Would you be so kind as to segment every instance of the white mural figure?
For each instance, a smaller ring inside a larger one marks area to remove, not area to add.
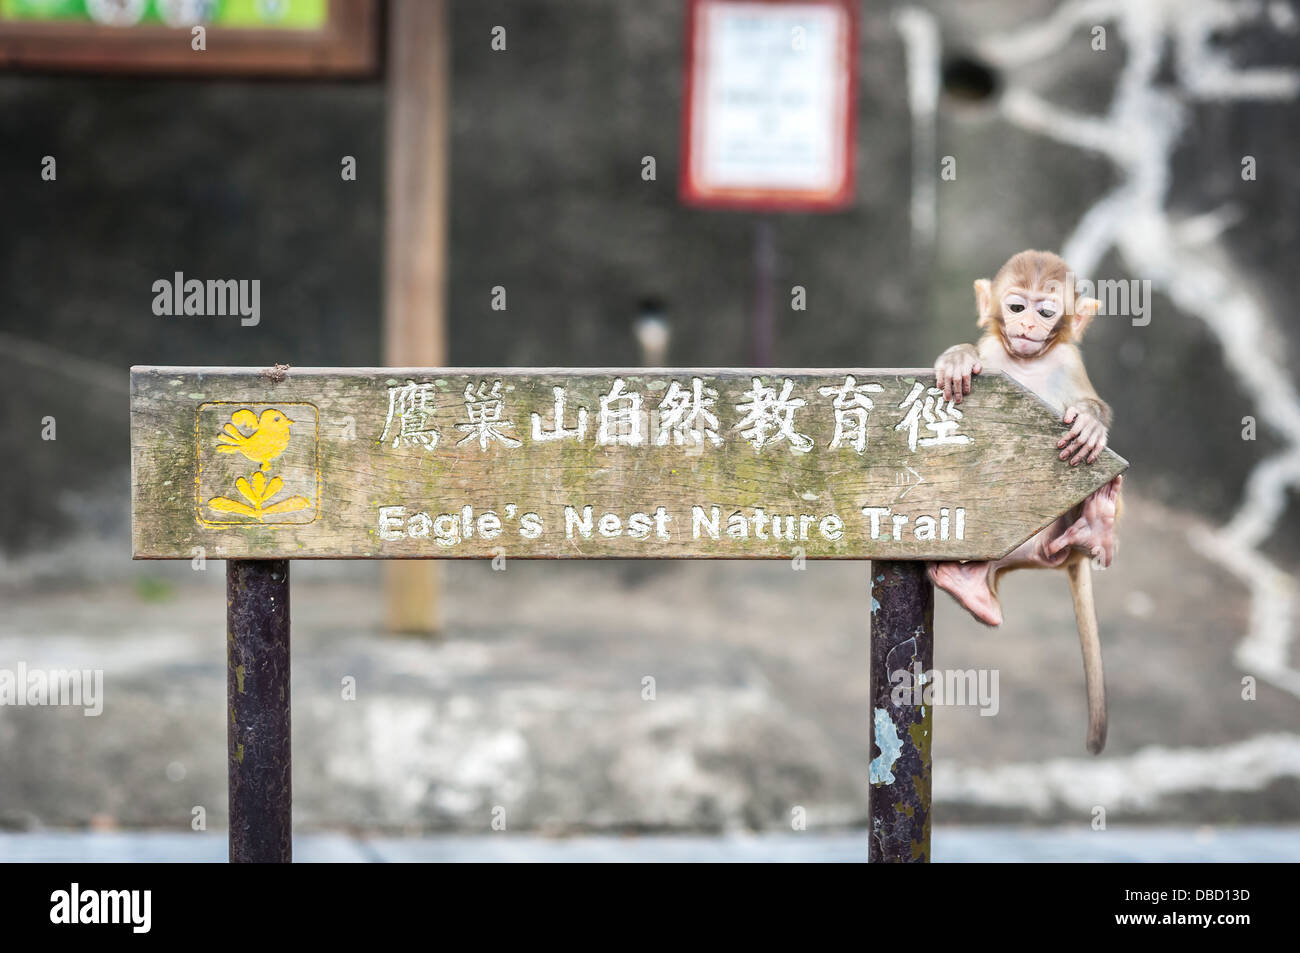
[[[427,450],[433,450],[440,438],[440,433],[432,424],[434,405],[434,385],[428,382],[418,383],[408,379],[406,384],[388,388],[389,403],[385,426],[380,438],[381,444],[391,440],[391,447],[422,447]]]
[[[495,381],[489,390],[486,381],[480,381],[476,389],[472,382],[467,385],[464,392],[467,420],[455,426],[467,435],[457,442],[457,446],[476,439],[484,452],[491,441],[495,440],[510,448],[521,446],[521,441],[503,432],[515,428],[514,422],[503,420],[504,404],[500,380]]]
[[[907,430],[909,450],[915,451],[918,446],[925,447],[968,444],[974,442],[971,437],[956,433],[964,414],[955,408],[952,401],[944,403],[942,390],[933,387],[929,388],[918,382],[913,387],[907,398],[899,404],[899,409],[908,409],[905,417],[894,427],[895,431]],[[919,437],[921,422],[934,435],[926,437]]]
[[[554,428],[548,431],[543,429],[543,421],[541,415],[535,412],[531,414],[532,437],[535,442],[557,441],[567,438],[582,441],[585,437],[587,428],[588,414],[586,407],[579,407],[577,413],[577,422],[575,428],[567,429],[563,426],[566,400],[566,390],[561,387],[553,387],[554,403]]]
[[[597,435],[597,445],[639,445],[644,441],[641,415],[642,399],[640,393],[624,391],[624,379],[616,377],[609,393],[600,398],[600,417]]]
[[[846,444],[852,447],[858,455],[864,452],[867,440],[867,418],[875,403],[868,395],[882,392],[883,386],[877,383],[858,385],[853,375],[846,375],[845,382],[841,387],[821,387],[818,392],[823,396],[834,396],[833,407],[835,414],[835,431],[828,449],[837,449]]]
[[[1069,0],[1044,19],[1028,22],[1018,31],[999,30],[978,46],[992,64],[1013,70],[1000,109],[1007,120],[1026,130],[1098,153],[1112,164],[1116,185],[1086,210],[1061,253],[1082,275],[1090,275],[1113,250],[1127,271],[1150,279],[1179,309],[1200,319],[1221,344],[1224,362],[1241,390],[1253,400],[1259,420],[1279,437],[1282,447],[1253,470],[1238,508],[1225,523],[1193,532],[1192,544],[1249,588],[1252,600],[1249,630],[1233,655],[1239,666],[1300,697],[1300,669],[1292,661],[1296,582],[1265,553],[1264,543],[1276,530],[1300,481],[1300,397],[1282,353],[1270,303],[1254,292],[1250,271],[1235,261],[1220,236],[1242,221],[1242,208],[1232,204],[1206,209],[1174,209],[1169,200],[1175,150],[1185,143],[1198,104],[1291,102],[1300,97],[1300,71],[1288,66],[1252,66],[1235,63],[1235,44],[1222,40],[1255,24],[1292,38],[1300,29],[1293,8],[1281,2],[1224,3],[1219,0]],[[1078,28],[1105,20],[1115,21],[1126,48],[1112,98],[1104,114],[1081,114],[1043,98],[1030,83],[1035,62],[1053,57],[1076,40]]]
[[[659,429],[655,443],[659,446],[667,445],[671,439],[673,445],[684,445],[703,446],[706,439],[716,446],[723,444],[723,438],[716,432],[720,422],[709,409],[718,400],[718,393],[714,388],[705,387],[701,378],[697,377],[692,379],[692,389],[688,392],[674,379],[658,407],[659,415]]]
[[[806,453],[813,448],[814,442],[810,437],[795,430],[793,416],[795,410],[806,405],[802,398],[792,398],[793,381],[786,377],[779,397],[774,388],[763,385],[761,378],[753,377],[751,390],[745,392],[746,402],[736,405],[736,409],[747,414],[733,429],[740,430],[743,437],[759,452],[765,445],[785,440],[789,442],[791,451],[797,453]]]
[[[1300,485],[1300,400],[1273,315],[1289,313],[1255,292],[1257,278],[1233,257],[1222,235],[1244,219],[1237,204],[1200,208],[1170,202],[1175,150],[1188,144],[1196,110],[1241,100],[1258,104],[1293,103],[1300,95],[1300,70],[1285,66],[1239,64],[1234,32],[1250,27],[1294,41],[1300,25],[1292,5],[1281,1],[1229,3],[1213,0],[1067,0],[1041,17],[1024,20],[1017,30],[998,25],[976,48],[992,65],[1003,68],[1006,87],[999,106],[1005,120],[1023,129],[1098,154],[1109,161],[1114,188],[1096,197],[1060,251],[1080,275],[1090,275],[1113,253],[1122,271],[1147,277],[1185,313],[1200,320],[1221,345],[1224,362],[1240,390],[1254,401],[1254,414],[1278,436],[1279,450],[1255,464],[1231,518],[1189,531],[1191,544],[1245,586],[1251,595],[1250,621],[1233,657],[1239,666],[1300,697],[1300,668],[1293,661],[1296,582],[1265,549]],[[1083,784],[1075,773],[1067,786],[1086,808],[1122,782],[1135,788],[1155,770],[1177,770],[1183,764],[1208,765],[1204,781],[1199,772],[1179,783],[1177,791],[1215,786],[1227,775],[1258,784],[1255,766],[1287,764],[1297,736],[1275,732],[1237,739],[1225,747],[1170,749],[1157,764],[1144,751],[1126,760],[1111,759],[1105,776]],[[1125,48],[1109,104],[1098,115],[1083,114],[1046,99],[1035,87],[1045,75],[1039,64],[1062,55],[1101,22],[1112,22]],[[941,64],[938,28],[929,12],[912,6],[908,18],[922,27],[912,105],[920,129],[916,181],[932,179],[934,130]],[[1039,763],[1024,762],[1003,773],[971,770],[963,784],[985,798],[991,786],[1016,791],[1015,799],[1029,806],[1056,786],[1025,784],[1025,777],[1046,777]],[[913,221],[922,240],[934,236],[932,187],[920,211],[931,219]],[[1240,756],[1250,760],[1225,768],[1224,761]]]

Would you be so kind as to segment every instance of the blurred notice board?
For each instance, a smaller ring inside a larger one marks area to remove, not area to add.
[[[850,203],[853,195],[857,13],[852,0],[689,0],[680,193],[686,204],[761,210],[834,210]]]
[[[136,73],[162,72],[228,75],[366,76],[378,70],[378,0],[0,0],[0,68],[43,69]],[[203,26],[202,37],[196,35],[195,26]]]

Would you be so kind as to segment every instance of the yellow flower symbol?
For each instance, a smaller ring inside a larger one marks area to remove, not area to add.
[[[297,495],[275,502],[270,502],[283,488],[283,480],[278,476],[268,476],[269,463],[283,453],[288,444],[293,420],[274,408],[262,411],[260,417],[251,410],[243,408],[235,411],[217,438],[217,451],[223,453],[239,453],[260,466],[249,478],[237,477],[234,485],[245,501],[219,496],[209,499],[207,505],[213,510],[238,514],[262,520],[269,515],[295,512],[312,506],[310,499]]]

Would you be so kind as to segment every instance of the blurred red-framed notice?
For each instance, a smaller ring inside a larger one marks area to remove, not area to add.
[[[847,206],[853,198],[856,79],[857,13],[853,0],[689,0],[679,195],[686,204],[755,210],[830,211]]]

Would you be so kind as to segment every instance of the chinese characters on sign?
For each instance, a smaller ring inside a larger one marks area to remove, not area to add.
[[[850,449],[861,456],[868,448],[868,423],[877,405],[872,395],[884,395],[885,386],[874,382],[859,384],[852,373],[840,385],[819,387],[806,398],[795,393],[795,382],[788,377],[773,385],[753,376],[749,389],[735,396],[735,422],[727,427],[716,413],[724,404],[717,389],[701,377],[692,377],[688,384],[672,379],[661,399],[628,389],[623,377],[614,377],[605,393],[600,395],[594,439],[597,446],[653,446],[720,447],[726,442],[725,434],[735,433],[758,453],[784,444],[792,454],[807,454],[815,448],[815,441],[800,429],[796,416],[830,412],[834,430],[826,450]],[[897,404],[888,429],[901,434],[911,453],[926,448],[972,444],[974,438],[960,432],[964,415],[936,389],[917,382]],[[387,415],[378,441],[390,449],[411,448],[435,451],[441,435],[433,423],[437,396],[433,383],[410,380],[387,388]],[[514,450],[525,442],[512,434],[517,428],[509,413],[501,379],[468,381],[463,389],[464,420],[455,426],[466,434],[454,445],[476,444],[482,452],[496,444]],[[547,409],[550,421],[537,411],[530,412],[532,442],[539,443],[569,440],[581,443],[587,438],[589,413],[584,405],[571,412],[566,387],[552,386],[553,406]]]
[[[418,384],[409,380],[404,386],[390,387],[388,393],[389,397],[388,410],[385,426],[380,438],[382,443],[391,439],[391,446],[420,446],[426,449],[434,449],[441,435],[431,424],[433,385],[429,382]]]

